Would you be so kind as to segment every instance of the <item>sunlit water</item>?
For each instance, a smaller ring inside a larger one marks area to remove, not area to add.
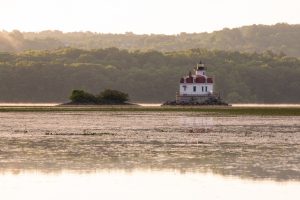
[[[36,200],[70,199],[73,200],[119,199],[142,200],[165,199],[179,200],[186,199],[190,200],[207,199],[217,200],[221,199],[240,200],[266,199],[277,200],[298,200],[300,193],[300,184],[295,182],[283,183],[279,183],[268,181],[256,181],[242,180],[230,177],[223,177],[210,174],[182,173],[166,171],[150,172],[144,171],[126,172],[115,171],[111,172],[103,172],[88,174],[76,174],[67,172],[59,174],[22,173],[21,175],[6,174],[1,176],[0,187],[0,199],[13,200],[25,199]]]
[[[300,117],[273,117],[249,116],[227,117],[202,115],[198,113],[158,112],[31,112],[22,113],[15,112],[11,113],[0,113],[0,199],[60,199],[122,199],[203,199],[265,199],[297,199],[300,195]]]
[[[3,107],[29,107],[27,106],[31,107],[35,107],[48,106],[56,106],[60,104],[61,103],[0,103],[0,106]]]
[[[0,106],[7,107],[37,107],[50,106],[50,107],[59,105],[62,103],[0,103]],[[249,103],[247,104],[230,104],[234,107],[292,107],[300,107],[300,104],[261,104]],[[144,107],[158,107],[162,105],[162,103],[135,103],[137,104]]]
[[[233,107],[267,107],[282,108],[294,108],[292,107],[299,108],[300,106],[300,104],[232,104]]]

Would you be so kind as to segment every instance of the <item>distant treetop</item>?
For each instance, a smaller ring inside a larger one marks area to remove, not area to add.
[[[115,47],[132,51],[139,50],[154,50],[166,52],[175,51],[181,51],[196,48],[201,48],[248,52],[256,52],[261,53],[267,50],[277,53],[281,52],[289,56],[300,57],[300,25],[292,25],[282,23],[271,26],[267,25],[254,25],[231,29],[225,28],[219,31],[215,31],[211,33],[183,33],[176,35],[165,35],[161,34],[137,35],[130,32],[123,34],[104,34],[88,32],[80,32],[64,33],[60,31],[44,31],[36,33],[30,32],[22,32],[18,31],[8,32],[4,31],[0,32],[0,51],[8,51],[10,52],[28,50],[49,50],[64,47],[70,47],[84,49],[94,49]]]

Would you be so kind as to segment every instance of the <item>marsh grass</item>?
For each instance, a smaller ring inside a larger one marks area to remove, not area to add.
[[[26,106],[11,106],[7,107],[4,106],[0,107],[0,112],[63,112],[82,111],[86,111],[119,112],[194,112],[203,114],[216,115],[248,115],[271,116],[300,116],[300,107],[248,107],[214,106],[205,106],[201,107],[189,106],[167,106],[159,107],[161,106],[153,107],[131,106],[42,106],[38,107]]]

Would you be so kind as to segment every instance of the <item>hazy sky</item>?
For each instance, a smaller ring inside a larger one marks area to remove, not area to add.
[[[201,32],[217,30],[227,27],[238,27],[243,25],[260,24],[274,24],[280,22],[285,22],[293,24],[300,23],[300,0],[0,0],[0,29],[9,30],[18,29],[22,31],[37,31],[53,29],[65,31],[84,31],[120,33],[129,32],[140,33],[157,33],[174,34],[182,32]]]

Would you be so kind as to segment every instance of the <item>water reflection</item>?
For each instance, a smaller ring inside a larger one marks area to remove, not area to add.
[[[251,116],[229,117],[216,117],[202,116],[196,113],[158,113],[143,113],[117,112],[113,113],[97,112],[79,112],[57,113],[0,113],[0,169],[3,173],[11,171],[16,173],[29,170],[36,170],[44,172],[57,172],[68,170],[75,172],[94,172],[98,170],[134,170],[139,169],[160,170],[175,170],[186,173],[191,172],[204,173],[209,172],[226,176],[234,176],[253,179],[295,180],[300,181],[300,117],[265,117]]]
[[[120,171],[115,171],[103,172],[88,174],[76,174],[65,172],[61,174],[54,174],[26,173],[19,175],[6,174],[1,176],[0,187],[0,199],[13,200],[26,199],[37,200],[70,199],[74,200],[85,199],[93,200],[94,199],[119,199],[142,200],[165,199],[179,200],[186,199],[192,200],[195,199],[220,199],[241,200],[266,199],[279,200],[290,199],[288,200],[298,199],[300,194],[300,183],[295,182],[283,183],[279,183],[267,181],[248,181],[237,179],[230,177],[226,178],[210,174],[186,173],[184,174],[172,171],[149,172],[145,171],[135,171],[131,173],[127,173]]]

